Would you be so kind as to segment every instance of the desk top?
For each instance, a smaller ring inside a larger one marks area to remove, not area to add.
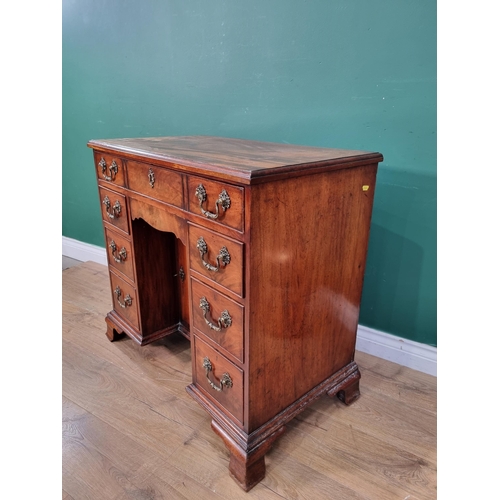
[[[168,166],[175,165],[176,169],[183,170],[246,184],[251,184],[275,180],[280,177],[289,177],[313,173],[313,171],[322,171],[379,162],[384,159],[380,153],[352,150],[324,148],[209,136],[179,136],[172,137],[132,138],[101,140],[91,140],[87,145],[95,150],[119,152],[124,156],[135,159],[147,159],[159,165]]]

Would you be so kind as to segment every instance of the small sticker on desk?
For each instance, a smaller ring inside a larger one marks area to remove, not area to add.
[[[363,185],[362,188],[362,190],[366,192],[367,191],[369,190],[369,185]]]

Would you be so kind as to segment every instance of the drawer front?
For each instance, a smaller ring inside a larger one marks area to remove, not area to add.
[[[138,330],[140,329],[138,315],[137,296],[135,288],[116,275],[112,272],[110,272],[110,278],[112,290],[113,302],[114,311]]]
[[[193,325],[200,331],[215,342],[223,349],[243,363],[243,358],[244,332],[243,328],[244,322],[244,307],[236,302],[213,290],[195,279],[191,279],[191,286],[193,305]]]
[[[210,399],[217,402],[227,414],[243,424],[243,371],[237,367],[222,355],[209,346],[199,338],[194,335],[193,340],[195,356],[194,361],[195,366],[193,375],[195,384],[207,394]]]
[[[129,234],[128,218],[127,209],[127,205],[125,196],[103,188],[101,187],[99,190],[101,205],[102,216],[103,220],[112,224],[117,228]]]
[[[152,165],[144,163],[132,161],[128,161],[127,165],[128,185],[130,189],[139,193],[182,208],[183,195],[182,182],[182,175],[176,172]]]
[[[227,184],[208,180],[203,178],[190,176],[188,179],[188,208],[190,212],[239,230],[243,232],[244,216],[244,189]]]
[[[109,182],[116,185],[123,186],[125,185],[124,178],[125,180],[124,168],[122,160],[110,154],[102,153],[96,151],[94,154],[94,160],[98,179]]]
[[[118,233],[105,228],[106,248],[109,265],[126,276],[134,282],[133,259],[132,246],[130,241],[126,238]]]
[[[243,297],[243,244],[239,242],[226,238],[218,234],[201,227],[189,224],[189,245],[190,267],[213,281]]]

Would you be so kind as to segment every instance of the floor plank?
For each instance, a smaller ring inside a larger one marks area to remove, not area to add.
[[[210,429],[210,418],[184,390],[191,380],[191,356],[189,342],[181,336],[173,336],[142,348],[128,338],[112,343],[106,339],[104,317],[112,303],[106,266],[87,262],[63,270],[63,335],[62,342],[63,362],[62,500],[99,499],[125,500],[192,499],[251,499],[271,500],[294,499],[314,500],[318,499],[423,500],[436,498],[436,378],[363,353],[355,354],[361,373],[361,398],[349,407],[329,397],[320,398],[287,426],[287,432],[275,444],[266,457],[267,471],[266,478],[248,493],[244,493],[230,477],[227,470],[229,455],[222,442]]]

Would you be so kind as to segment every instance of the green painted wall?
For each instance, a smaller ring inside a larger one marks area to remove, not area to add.
[[[386,159],[379,169],[360,322],[365,325],[423,343],[436,345],[436,1],[403,2],[399,0],[254,0],[250,2],[213,0],[63,0],[63,222],[63,235],[104,247],[104,241],[91,153],[86,144],[89,139],[170,135],[215,135],[319,146],[380,151]]]

